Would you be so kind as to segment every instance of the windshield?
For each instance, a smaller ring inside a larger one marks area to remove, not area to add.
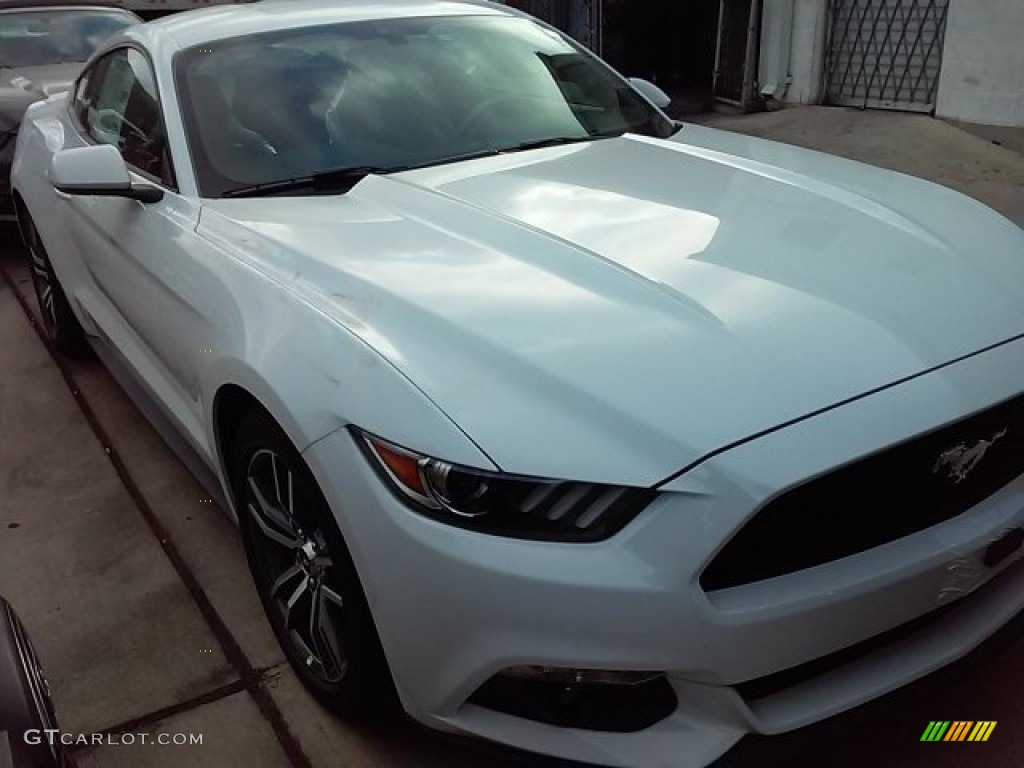
[[[84,62],[102,42],[118,30],[138,22],[131,14],[115,10],[63,9],[9,13],[0,13],[0,67],[15,68],[78,62]]]
[[[645,101],[603,63],[554,32],[525,19],[471,16],[355,22],[254,35],[190,49],[176,58],[176,79],[201,196],[212,197],[341,168],[370,168],[381,171],[440,163],[473,155],[526,149],[530,146],[619,135],[628,131],[663,137],[674,132],[674,124]]]

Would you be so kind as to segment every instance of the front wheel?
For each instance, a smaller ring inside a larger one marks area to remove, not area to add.
[[[275,634],[295,672],[315,698],[334,712],[350,718],[379,717],[397,712],[397,700],[388,667],[355,566],[331,512],[311,472],[281,429],[266,415],[256,412],[246,417],[240,425],[231,449],[230,475],[246,553],[257,590]]]
[[[61,353],[69,357],[80,359],[86,359],[92,354],[84,331],[79,323],[57,278],[51,262],[32,221],[25,221],[23,229],[25,236],[25,244],[29,253],[32,281],[46,334],[52,345]]]

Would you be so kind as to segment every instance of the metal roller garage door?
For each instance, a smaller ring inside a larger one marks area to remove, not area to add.
[[[827,101],[833,104],[927,112],[933,110],[939,77],[949,0],[832,0],[832,13],[827,68]]]

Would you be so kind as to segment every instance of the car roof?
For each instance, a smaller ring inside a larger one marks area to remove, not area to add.
[[[260,0],[254,2],[213,6],[205,9],[165,17],[133,29],[129,36],[154,42],[159,38],[168,37],[178,46],[185,48],[221,39],[282,29],[299,28],[339,22],[452,15],[520,15],[515,10],[482,0],[299,0]]]

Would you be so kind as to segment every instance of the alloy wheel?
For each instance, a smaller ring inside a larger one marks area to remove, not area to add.
[[[248,462],[245,479],[245,509],[253,525],[253,539],[264,575],[269,607],[276,612],[288,638],[309,672],[326,684],[336,684],[346,676],[348,659],[340,628],[343,617],[344,602],[336,586],[336,568],[324,533],[309,510],[303,509],[304,497],[296,473],[280,455],[269,449],[260,449],[253,453]]]
[[[40,247],[37,237],[32,229],[28,245],[33,283],[39,305],[48,336],[52,339],[56,338],[58,325],[57,308],[54,282],[52,276],[52,270],[47,257]]]
[[[28,251],[30,272],[42,320],[42,325],[48,339],[56,350],[67,357],[83,360],[91,359],[92,353],[84,331],[73,311],[57,277],[50,258],[33,223],[27,219],[22,222],[23,240]]]

